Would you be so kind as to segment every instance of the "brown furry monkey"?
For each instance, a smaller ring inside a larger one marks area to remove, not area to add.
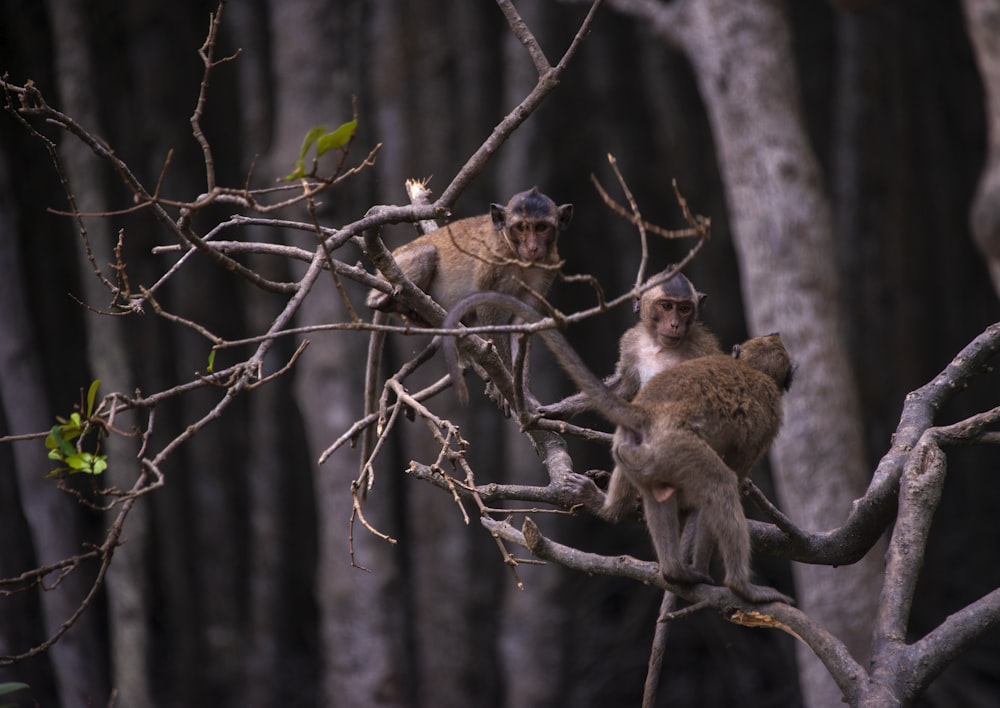
[[[572,204],[558,205],[535,187],[512,196],[506,206],[492,203],[490,214],[463,219],[422,235],[392,252],[396,263],[405,275],[447,311],[469,294],[488,290],[497,291],[531,303],[548,292],[560,263],[557,245],[559,235],[568,228],[573,212]],[[370,415],[375,409],[377,378],[384,341],[384,332],[373,331],[370,339],[365,390],[365,416]],[[384,324],[388,318],[387,313],[397,313],[411,320],[421,321],[388,294],[373,288],[367,298],[367,305],[377,311],[373,323]],[[487,304],[477,308],[468,320],[468,324],[489,325],[506,324],[510,319],[510,312]],[[365,472],[372,450],[374,432],[370,426],[362,433],[361,454],[362,474],[361,495],[372,479]],[[494,340],[502,360],[510,368],[513,356],[513,337],[499,336]]]
[[[739,483],[768,449],[782,422],[781,400],[795,368],[777,334],[752,339],[734,349],[734,356],[710,355],[685,361],[655,375],[630,403],[607,388],[586,366],[560,333],[548,330],[538,333],[576,384],[596,402],[595,408],[617,427],[611,444],[615,467],[604,508],[612,510],[623,501],[615,497],[621,487],[639,489],[648,528],[665,578],[678,583],[703,582],[711,578],[685,562],[681,549],[678,510],[697,512],[696,558],[703,558],[715,547],[725,568],[725,584],[736,594],[751,602],[792,601],[773,589],[750,582],[750,539],[740,498]],[[536,321],[541,317],[516,298],[494,293],[479,293],[455,305],[443,326],[455,326],[464,312],[487,303],[513,311],[526,321]],[[445,353],[456,387],[465,386],[457,367],[455,341],[445,341]],[[576,474],[586,493],[603,496],[590,479]]]
[[[619,359],[614,373],[603,381],[606,386],[624,399],[631,400],[646,383],[657,373],[677,364],[699,356],[722,353],[716,338],[699,320],[700,311],[706,295],[697,291],[689,279],[678,271],[674,276],[659,285],[644,292],[636,303],[636,309],[640,315],[640,321],[622,335],[619,345]],[[592,408],[595,402],[582,391],[553,404],[540,407],[538,412],[548,418],[567,418]]]

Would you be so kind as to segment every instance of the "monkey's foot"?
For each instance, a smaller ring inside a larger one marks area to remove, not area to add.
[[[714,580],[711,576],[696,569],[690,566],[681,566],[673,568],[663,568],[661,565],[661,573],[668,582],[684,585],[703,584],[714,584]]]
[[[484,390],[485,396],[495,403],[505,418],[511,418],[511,405],[502,394],[497,386],[491,381],[487,381]]]
[[[540,417],[541,417],[553,420],[562,420],[568,417],[567,413],[558,406],[558,404],[550,404],[538,406],[535,412]]]
[[[750,583],[738,585],[733,585],[729,587],[735,594],[753,603],[757,603],[780,602],[791,605],[795,605],[794,599],[770,587],[757,585]]]

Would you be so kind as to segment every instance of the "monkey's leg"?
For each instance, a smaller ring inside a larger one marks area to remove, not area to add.
[[[698,510],[688,510],[682,520],[682,527],[681,544],[684,558],[697,570],[708,573],[712,555],[714,550],[714,539],[707,534],[698,533],[700,520]]]
[[[748,527],[740,499],[736,476],[713,452],[714,460],[706,457],[706,463],[699,471],[702,476],[701,482],[695,485],[696,495],[686,497],[689,503],[698,507],[698,537],[695,541],[695,560],[697,564],[710,557],[713,538],[725,568],[725,585],[738,595],[751,602],[760,603],[776,601],[794,604],[792,599],[772,588],[756,585],[750,582],[750,563],[751,553]]]
[[[601,508],[600,516],[607,521],[618,522],[625,518],[636,515],[639,493],[629,480],[627,476],[617,465],[612,472],[604,502]]]
[[[661,572],[667,580],[682,584],[711,583],[711,577],[692,568],[684,562],[681,552],[679,525],[679,512],[676,493],[663,501],[657,501],[650,490],[643,489],[642,493],[644,514],[649,532],[655,548],[660,565]]]

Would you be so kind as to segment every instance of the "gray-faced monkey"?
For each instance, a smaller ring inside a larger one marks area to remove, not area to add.
[[[447,311],[466,296],[483,291],[497,291],[531,304],[548,292],[561,262],[557,248],[558,236],[568,228],[573,212],[572,204],[557,206],[553,200],[534,187],[511,197],[507,205],[491,204],[490,214],[462,219],[421,236],[393,251],[394,259],[404,274]],[[378,372],[384,340],[384,332],[373,331],[370,340],[366,375],[365,416],[374,412]],[[420,320],[388,294],[372,288],[365,302],[376,311],[375,323],[386,323],[388,313],[397,313],[411,320]],[[487,303],[466,314],[469,325],[500,325],[510,321],[510,312]],[[493,340],[503,361],[510,368],[513,357],[513,337],[499,336]],[[372,450],[373,432],[370,426],[362,435],[362,478]]]
[[[620,352],[615,372],[604,380],[606,386],[624,399],[631,400],[646,383],[659,372],[684,361],[700,356],[722,353],[716,338],[698,318],[706,295],[697,291],[691,281],[678,271],[674,276],[660,285],[645,291],[635,305],[640,315],[639,322],[622,335],[619,345]],[[553,404],[540,407],[538,413],[550,418],[567,418],[592,408],[594,403],[585,393],[580,392]]]
[[[716,547],[725,569],[725,584],[738,595],[751,602],[792,601],[785,594],[750,582],[750,541],[738,485],[767,450],[780,427],[782,416],[781,400],[795,368],[777,334],[752,339],[734,349],[734,356],[710,355],[685,361],[656,374],[630,403],[609,389],[590,371],[560,333],[549,329],[539,334],[581,390],[595,401],[595,408],[617,427],[611,444],[615,467],[607,497],[584,475],[573,475],[581,493],[601,498],[610,517],[621,504],[620,486],[640,491],[644,514],[664,577],[676,583],[693,583],[711,580],[702,570],[687,563],[681,551],[678,510],[698,512],[694,556],[701,561]],[[541,319],[519,300],[497,293],[483,293],[471,296],[453,307],[443,326],[455,326],[464,312],[487,303],[509,309],[528,322]],[[464,385],[458,372],[456,343],[447,340],[444,351],[457,387]],[[614,485],[616,477],[628,485]]]

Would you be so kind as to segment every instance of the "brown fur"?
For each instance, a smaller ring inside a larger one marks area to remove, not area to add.
[[[544,297],[552,284],[560,261],[557,247],[558,237],[569,226],[574,208],[568,204],[558,206],[535,187],[514,195],[506,205],[492,204],[490,214],[462,219],[421,236],[395,250],[393,255],[401,271],[447,311],[466,296],[485,291],[498,291],[527,302],[535,302],[535,293]],[[384,342],[384,332],[373,331],[369,343],[365,390],[365,416],[374,413],[378,373]],[[389,312],[422,323],[389,294],[373,288],[365,301],[376,313],[373,322],[384,323]],[[486,305],[475,310],[468,324],[497,325],[506,323],[511,317],[507,311]],[[373,429],[370,425],[362,434],[360,489],[363,498],[371,478],[366,472],[373,447]],[[496,337],[495,345],[508,368],[514,357],[513,337]]]
[[[661,371],[693,358],[721,352],[717,339],[699,320],[700,308],[704,298],[683,274],[677,273],[672,279],[643,293],[637,308],[640,314],[640,321],[624,333],[619,342],[619,358],[614,373],[603,381],[607,387],[626,400],[631,400],[648,381]],[[593,408],[594,401],[581,392],[538,410],[543,416],[553,418],[567,418]]]
[[[616,464],[608,494],[604,497],[591,480],[583,475],[572,475],[580,494],[603,497],[600,515],[613,520],[632,501],[635,489],[641,494],[645,516],[664,577],[675,582],[690,583],[710,580],[700,568],[715,546],[725,566],[725,583],[738,595],[753,602],[790,601],[782,592],[750,583],[750,543],[738,485],[767,450],[781,425],[781,399],[795,369],[777,334],[749,340],[730,357],[719,354],[691,359],[658,373],[629,403],[608,388],[590,372],[559,331],[547,330],[540,333],[548,347],[584,393],[594,399],[595,408],[617,426],[611,449]],[[529,322],[540,317],[515,298],[483,292],[458,303],[445,322],[445,326],[456,325],[463,312],[487,303],[511,310]],[[681,553],[679,511],[697,512],[694,567],[688,564]],[[462,386],[454,341],[445,342],[445,353],[456,387]]]

